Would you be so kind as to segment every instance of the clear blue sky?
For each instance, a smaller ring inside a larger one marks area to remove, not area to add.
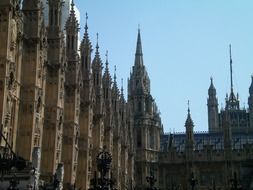
[[[184,124],[187,113],[187,101],[189,98],[192,116],[195,126],[196,131],[208,130],[207,111],[207,93],[210,83],[210,76],[213,76],[219,103],[219,108],[224,102],[224,98],[230,87],[229,76],[229,44],[232,43],[232,48],[234,72],[234,85],[235,91],[239,93],[242,108],[245,102],[247,108],[248,89],[251,82],[251,76],[253,72],[253,0],[247,0],[177,0],[175,1],[169,0],[74,0],[81,13],[81,38],[85,21],[85,12],[88,12],[89,17],[88,22],[90,38],[94,48],[96,41],[96,33],[99,32],[99,41],[101,57],[105,60],[105,51],[109,50],[109,62],[112,75],[114,64],[117,68],[118,83],[120,86],[120,79],[124,78],[124,88],[126,89],[130,70],[134,63],[134,58],[136,43],[138,24],[140,24],[144,57],[144,61],[151,80],[151,92],[156,101],[161,112],[161,116],[165,131],[185,131]]]

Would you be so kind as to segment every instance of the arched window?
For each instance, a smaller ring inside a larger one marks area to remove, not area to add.
[[[37,101],[36,112],[39,113],[40,112],[41,102],[41,97],[39,97]]]
[[[150,130],[150,134],[149,132],[150,136],[150,148],[153,149],[154,149],[155,145],[154,134],[154,130]]]
[[[52,27],[53,23],[53,9],[51,9],[50,12],[50,24]]]
[[[88,56],[85,56],[85,67],[87,70],[88,66]]]
[[[63,120],[62,116],[60,116],[58,128],[58,130],[61,130],[63,122]]]
[[[137,147],[141,147],[142,145],[141,140],[142,142],[141,135],[141,131],[139,128],[137,131]]]
[[[59,10],[55,9],[55,16],[54,14],[55,21],[55,25],[58,25],[58,11]]]
[[[72,36],[71,43],[71,48],[73,51],[74,47],[74,36]]]
[[[11,72],[9,78],[9,87],[11,87],[13,85],[14,81],[14,76],[13,72]]]
[[[70,36],[68,35],[67,43],[67,47],[70,48]]]
[[[138,112],[141,112],[142,110],[142,106],[140,100],[138,103]]]

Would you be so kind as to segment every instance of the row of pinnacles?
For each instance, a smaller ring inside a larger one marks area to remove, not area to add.
[[[218,100],[216,96],[216,90],[214,86],[213,78],[211,78],[211,83],[208,92],[207,104],[209,132],[200,132],[194,131],[194,123],[191,117],[190,109],[188,106],[188,111],[187,118],[185,122],[185,133],[173,133],[161,135],[161,149],[159,161],[156,167],[159,172],[158,177],[160,188],[184,188],[191,189],[189,181],[194,172],[194,177],[198,182],[198,189],[233,189],[231,181],[236,180],[238,188],[247,189],[253,189],[253,173],[252,162],[253,158],[252,154],[253,150],[253,92],[253,75],[249,89],[248,109],[240,107],[239,96],[234,94],[233,81],[233,74],[231,50],[231,45],[230,48],[230,95],[225,97],[226,102],[225,107],[218,111]]]
[[[240,108],[239,94],[235,95],[233,83],[233,69],[232,65],[231,44],[230,47],[230,95],[227,94],[225,100],[225,108],[221,108],[221,110],[219,113],[218,106],[218,100],[216,96],[216,90],[213,83],[213,79],[211,77],[211,82],[210,86],[208,90],[208,98],[207,102],[208,110],[208,120],[209,132],[221,132],[222,130],[222,123],[226,116],[227,116],[230,123],[232,132],[248,132],[253,131],[253,75],[251,84],[249,88],[248,109],[244,108]]]
[[[228,189],[232,172],[236,172],[244,178],[246,172],[253,172],[251,165],[253,158],[253,79],[249,90],[250,94],[248,102],[249,110],[239,108],[239,99],[235,95],[233,89],[232,64],[232,58],[230,59],[231,81],[231,91],[230,96],[226,98],[226,107],[219,112],[215,89],[212,79],[209,90],[208,105],[208,113],[209,133],[194,133],[194,125],[189,108],[185,125],[187,133],[167,135],[163,133],[159,111],[150,92],[150,80],[144,64],[140,32],[138,32],[135,60],[128,82],[128,100],[124,98],[123,89],[119,90],[116,75],[112,78],[109,70],[108,55],[104,66],[100,57],[98,40],[94,49],[88,35],[87,16],[84,34],[80,47],[78,47],[78,35],[80,26],[76,17],[73,0],[65,27],[61,26],[63,0],[47,0],[48,12],[48,25],[45,25],[43,6],[41,0],[23,0],[21,5],[20,0],[0,0],[0,113],[1,119],[0,160],[19,158],[17,155],[29,162],[25,170],[4,172],[0,184],[0,189],[5,189],[10,186],[9,181],[14,178],[19,180],[18,189],[37,189],[41,186],[45,189],[70,189],[76,188],[89,189],[91,180],[96,169],[96,158],[99,152],[105,147],[112,156],[112,172],[107,176],[115,179],[115,188],[120,189],[143,189],[146,185],[146,177],[152,174],[156,177],[159,188],[163,189],[174,188],[175,184],[180,189],[189,189],[189,178],[193,171],[199,183],[199,189],[207,189],[210,185],[210,176],[216,181],[217,187]]]
[[[106,58],[105,69],[99,54],[98,41],[95,48],[95,56],[92,60],[93,47],[89,39],[87,22],[86,18],[85,32],[80,47],[78,45],[79,24],[75,14],[74,5],[72,0],[70,14],[65,26],[65,32],[61,28],[62,0],[48,0],[48,26],[45,25],[42,0],[22,0],[22,6],[19,0],[0,0],[0,39],[0,102],[1,132],[5,138],[1,138],[1,156],[6,152],[7,144],[11,145],[11,149],[19,156],[28,161],[33,161],[33,165],[28,165],[31,171],[35,170],[36,177],[30,177],[18,172],[14,173],[20,177],[18,188],[23,189],[29,188],[38,189],[40,185],[46,188],[68,189],[75,188],[88,189],[93,174],[96,170],[96,155],[105,147],[111,153],[113,162],[112,169],[112,176],[115,180],[117,189],[132,189],[134,181],[133,171],[134,169],[133,122],[130,116],[130,106],[124,98],[123,89],[119,90],[115,73],[112,81],[108,66],[108,57]],[[0,189],[6,189],[9,184],[5,182],[0,182]],[[8,177],[14,174],[10,173]]]

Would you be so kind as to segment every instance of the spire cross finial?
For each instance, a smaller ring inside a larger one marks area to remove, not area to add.
[[[97,33],[96,32],[97,44],[96,46],[97,52],[99,48],[98,44],[98,40],[99,36],[98,38],[99,34]]]
[[[114,80],[116,83],[116,71],[117,69],[115,64],[114,69]]]
[[[138,31],[140,31],[140,24],[138,24]]]
[[[106,50],[106,55],[105,53],[106,58],[106,62],[108,62],[108,50]]]
[[[108,63],[109,65],[108,60],[108,50],[106,50],[106,55],[105,53],[106,58],[106,62],[105,65],[106,63],[106,68],[108,68]]]
[[[230,55],[230,75],[231,89],[231,94],[233,91],[233,74],[232,61],[231,45],[230,43],[229,47]]]
[[[88,28],[87,24],[88,18],[88,13],[86,11],[86,15],[85,20],[86,18],[85,27],[85,33],[87,33]]]
[[[189,99],[187,103],[188,107],[188,113],[190,113],[190,103]]]
[[[124,93],[123,82],[123,78],[121,78],[121,95],[124,100]]]
[[[86,15],[85,13],[86,17],[84,18],[86,19],[86,23],[87,23],[88,17],[88,13],[86,11]]]
[[[71,11],[74,12],[74,7],[75,3],[74,5],[74,0],[72,0],[71,3]]]

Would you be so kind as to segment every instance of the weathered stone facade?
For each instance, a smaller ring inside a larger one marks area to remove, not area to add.
[[[1,126],[1,130],[3,134],[7,139],[9,144],[13,145],[14,151],[16,148],[17,130],[19,113],[20,101],[21,72],[22,54],[23,40],[22,42],[23,32],[23,19],[19,4],[16,1],[4,0],[0,2],[0,36],[1,40],[0,47],[0,93],[1,93],[0,100],[0,110]],[[5,145],[2,139],[1,141],[1,146]],[[34,108],[29,107],[28,110],[29,111]]]
[[[86,18],[85,32],[79,51],[78,42],[79,24],[76,18],[73,0],[69,17],[64,28],[61,23],[63,0],[48,0],[48,26],[44,24],[43,3],[39,0],[23,0],[21,5],[18,0],[2,0],[0,4],[0,35],[2,39],[0,44],[0,69],[1,73],[0,88],[1,93],[0,97],[1,131],[15,152],[31,164],[25,171],[28,179],[39,179],[45,187],[51,188],[55,180],[59,181],[58,189],[70,189],[74,187],[85,189],[90,188],[90,181],[96,169],[96,158],[99,152],[105,148],[110,152],[113,158],[112,172],[118,189],[130,188],[133,184],[133,147],[127,135],[133,135],[133,130],[128,116],[129,110],[123,94],[119,92],[116,80],[112,81],[108,67],[108,59],[106,63],[106,68],[103,74],[103,64],[99,54],[99,47],[97,42],[95,56],[92,61],[92,47],[88,33],[87,19]],[[6,142],[1,138],[1,154]],[[34,150],[41,151],[41,157],[33,154]],[[35,170],[35,175],[29,173],[34,164]],[[31,184],[23,181],[19,188],[24,188],[25,184]],[[8,182],[1,183],[6,188]],[[40,184],[36,181],[36,188]]]

